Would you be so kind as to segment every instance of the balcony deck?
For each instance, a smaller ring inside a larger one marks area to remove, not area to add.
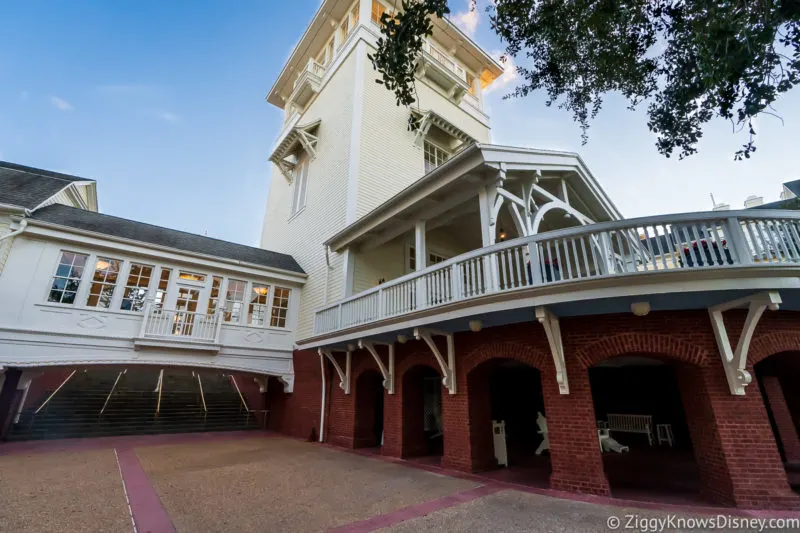
[[[593,224],[543,233],[500,243],[469,252],[411,274],[395,279],[315,311],[314,336],[311,341],[371,325],[393,322],[439,309],[476,306],[490,299],[501,304],[514,298],[515,294],[553,286],[574,300],[584,298],[576,292],[579,283],[597,281],[622,293],[622,288],[646,278],[655,283],[666,274],[677,275],[688,281],[701,278],[700,271],[714,273],[721,278],[732,278],[734,270],[747,273],[752,277],[773,277],[785,272],[786,267],[798,270],[789,276],[800,276],[800,212],[755,210],[666,215]]]

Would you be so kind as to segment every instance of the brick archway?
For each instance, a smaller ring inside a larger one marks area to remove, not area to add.
[[[751,343],[748,356],[748,363],[753,366],[770,356],[783,352],[800,351],[800,332],[786,331],[781,331],[762,335],[753,340]]]
[[[640,332],[633,333],[623,333],[603,338],[584,347],[576,353],[576,357],[586,369],[604,361],[620,355],[636,353],[657,355],[701,367],[707,366],[710,358],[707,351],[693,344],[670,335],[663,335]]]
[[[529,344],[511,341],[498,341],[485,344],[476,344],[468,348],[461,358],[462,370],[458,373],[467,376],[479,366],[494,359],[504,359],[516,361],[532,367],[540,371],[544,371],[547,365],[549,355],[537,350]]]
[[[383,376],[378,370],[366,367],[353,379],[354,389],[354,448],[380,446],[383,427],[384,397]]]

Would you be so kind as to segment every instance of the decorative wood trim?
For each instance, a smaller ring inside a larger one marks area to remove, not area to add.
[[[454,344],[454,335],[451,333],[443,332],[425,328],[414,328],[414,334],[415,338],[424,340],[429,347],[441,370],[444,377],[443,384],[448,390],[451,395],[456,395],[456,389],[455,361]],[[447,359],[446,362],[441,352],[433,339],[433,336],[444,336],[447,340]]]
[[[559,321],[557,317],[545,307],[536,307],[535,312],[536,318],[543,326],[548,340],[556,371],[556,377],[559,387],[560,394],[569,394],[569,388]]]
[[[382,343],[362,340],[358,340],[358,346],[361,348],[366,348],[375,360],[384,379],[383,385],[389,394],[394,394],[394,380],[395,356],[393,343]],[[375,345],[384,345],[388,347],[388,365],[384,364],[376,349]]]
[[[759,320],[766,309],[777,310],[782,302],[780,295],[777,291],[770,291],[753,294],[747,297],[717,305],[708,309],[712,326],[730,390],[732,395],[744,395],[746,386],[752,382],[752,376],[746,368],[749,348],[752,337]],[[723,312],[740,307],[746,307],[748,311],[735,351],[732,348],[723,317]]]
[[[345,369],[343,370],[333,355],[332,350],[328,349],[319,349],[318,351],[319,355],[327,358],[332,364],[340,379],[340,387],[346,395],[350,394],[351,386],[350,388],[351,378],[351,356],[352,352],[348,349],[346,352],[346,356]]]

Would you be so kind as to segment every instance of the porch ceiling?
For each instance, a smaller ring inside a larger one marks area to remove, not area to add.
[[[496,180],[501,168],[506,172],[505,188],[515,192],[521,179],[528,179],[535,173],[540,175],[539,186],[556,196],[561,194],[561,182],[565,183],[570,204],[595,222],[621,219],[621,215],[591,174],[579,156],[573,153],[483,144],[475,144],[466,148],[452,158],[370,212],[328,239],[325,244],[337,253],[346,248],[363,249],[373,248],[413,229],[416,220],[424,220],[431,225],[443,225],[465,215],[477,212],[478,206],[477,198],[479,189]]]

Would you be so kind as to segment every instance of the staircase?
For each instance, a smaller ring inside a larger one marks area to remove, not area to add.
[[[164,369],[161,394],[157,391],[160,369],[129,369],[120,376],[120,369],[95,369],[79,370],[52,398],[37,415],[35,411],[52,391],[48,391],[37,404],[24,410],[18,423],[12,427],[7,440],[27,440],[150,434],[242,430],[257,429],[261,427],[255,416],[244,408],[240,396],[227,377],[218,372],[199,372],[203,388],[202,396],[195,371]]]

